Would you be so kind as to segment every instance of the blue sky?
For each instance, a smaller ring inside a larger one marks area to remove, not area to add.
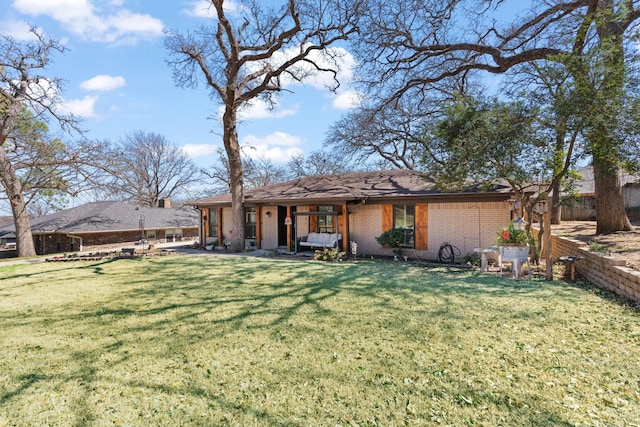
[[[193,29],[212,20],[205,0],[0,0],[0,27],[4,33],[19,39],[27,38],[29,25],[34,25],[46,34],[60,40],[69,51],[55,56],[47,75],[63,78],[66,82],[62,96],[65,108],[82,119],[89,139],[117,140],[134,131],[141,130],[160,134],[176,145],[183,147],[199,166],[206,167],[215,160],[214,150],[222,144],[219,122],[217,118],[219,105],[209,97],[208,87],[202,86],[195,90],[175,88],[170,69],[165,61],[169,54],[163,45],[163,31],[169,29]],[[252,156],[262,156],[277,162],[286,162],[292,155],[321,149],[328,127],[354,105],[355,93],[348,87],[354,60],[348,54],[341,75],[342,86],[336,95],[323,88],[323,75],[302,84],[288,86],[295,93],[282,95],[275,109],[270,110],[263,103],[257,103],[243,113],[243,121],[239,128],[241,144],[254,148],[245,152]]]

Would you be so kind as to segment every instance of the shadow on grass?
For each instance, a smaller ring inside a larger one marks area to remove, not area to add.
[[[180,354],[179,343],[196,343],[202,340],[222,339],[240,330],[255,330],[262,341],[281,342],[286,334],[322,334],[332,346],[333,327],[343,321],[368,323],[373,331],[383,330],[390,339],[401,338],[428,343],[428,337],[416,336],[415,318],[439,324],[436,330],[453,343],[458,328],[475,328],[473,310],[479,308],[494,311],[494,317],[503,319],[537,317],[529,308],[529,302],[544,300],[551,295],[574,304],[579,298],[576,290],[541,281],[515,281],[467,270],[425,267],[402,264],[361,262],[357,263],[329,263],[236,258],[173,257],[153,260],[119,260],[67,267],[58,271],[71,272],[76,269],[90,272],[97,277],[112,276],[114,281],[108,285],[118,290],[111,297],[85,306],[66,305],[44,309],[28,321],[34,332],[66,327],[71,329],[64,333],[72,338],[83,333],[79,325],[88,325],[92,339],[84,350],[71,352],[65,347],[51,348],[58,358],[76,367],[72,375],[52,372],[50,376],[28,376],[20,378],[20,387],[0,396],[0,403],[8,403],[18,399],[38,383],[55,377],[56,382],[80,382],[86,391],[76,398],[77,419],[95,420],[99,415],[87,397],[98,381],[97,372],[127,365],[133,357],[147,352],[162,361]],[[459,393],[456,404],[480,408],[489,403],[534,425],[571,425],[555,407],[549,406],[537,395],[516,397],[503,394],[490,394],[470,385],[466,379],[453,377],[448,380]],[[206,399],[228,411],[254,415],[266,424],[283,424],[283,418],[272,409],[267,409],[211,391],[216,385],[171,385],[163,380],[134,380],[113,376],[108,381],[129,388],[142,388],[173,396],[195,396]],[[322,369],[322,360],[314,370],[302,374],[309,383],[331,374]],[[0,316],[7,327],[25,324],[19,313]],[[286,419],[286,425],[300,425],[292,416]],[[22,273],[23,277],[40,278],[37,274]],[[242,343],[219,341],[231,347]],[[329,378],[334,382],[340,383],[341,378]],[[192,365],[183,370],[195,370]]]

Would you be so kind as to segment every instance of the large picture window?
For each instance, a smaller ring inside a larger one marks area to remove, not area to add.
[[[208,237],[218,238],[218,213],[217,209],[209,209],[208,226]]]
[[[245,239],[256,239],[256,208],[245,208]]]
[[[404,236],[404,240],[401,247],[414,248],[415,240],[415,205],[394,205],[393,218],[393,227],[403,230]]]

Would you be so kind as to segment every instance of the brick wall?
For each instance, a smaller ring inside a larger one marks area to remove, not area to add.
[[[487,247],[495,244],[498,230],[509,223],[509,207],[507,202],[462,202],[458,203],[428,203],[428,250],[403,249],[403,253],[412,258],[432,260],[437,260],[440,245],[445,242],[449,242],[459,250],[458,260],[477,247]],[[374,238],[382,233],[382,220],[381,205],[367,204],[350,206],[350,228],[351,240],[358,242],[358,252],[370,255],[393,256],[393,250],[386,248],[382,248]]]
[[[558,262],[560,256],[579,256],[584,258],[575,262],[576,272],[592,285],[612,292],[635,303],[640,303],[640,271],[626,266],[626,261],[620,258],[590,251],[588,245],[584,242],[563,237],[552,235],[552,257],[554,262]]]

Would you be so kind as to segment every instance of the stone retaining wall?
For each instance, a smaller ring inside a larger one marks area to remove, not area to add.
[[[589,283],[595,286],[612,292],[635,303],[640,305],[640,271],[633,268],[627,267],[624,259],[589,250],[589,246],[585,242],[558,236],[552,235],[552,257],[555,262],[559,262],[559,256],[579,256],[584,258],[575,262],[576,272]]]

